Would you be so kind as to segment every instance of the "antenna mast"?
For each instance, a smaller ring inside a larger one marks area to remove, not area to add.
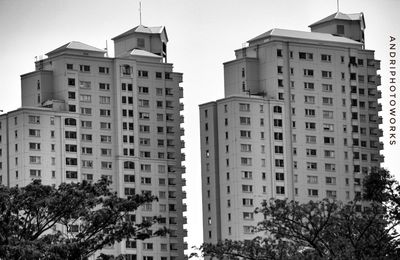
[[[139,9],[140,21],[140,25],[142,25],[142,14],[141,5],[141,1],[139,1]]]
[[[339,0],[337,0],[337,12],[339,12]]]

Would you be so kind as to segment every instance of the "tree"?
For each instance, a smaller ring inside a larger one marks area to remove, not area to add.
[[[272,199],[261,206],[256,212],[263,215],[264,219],[254,228],[254,232],[264,236],[248,241],[233,241],[229,240],[221,241],[216,244],[203,244],[200,248],[203,256],[217,257],[219,259],[236,259],[240,257],[251,260],[260,259],[399,259],[400,255],[398,234],[396,230],[400,222],[400,186],[386,170],[376,169],[364,178],[364,189],[362,200],[358,199],[345,204],[334,200],[311,201],[303,204],[295,201]]]
[[[140,206],[146,203],[150,203],[157,198],[148,194],[130,196],[122,199],[109,189],[109,181],[102,179],[93,184],[85,181],[80,183],[62,184],[58,187],[42,185],[39,180],[35,180],[30,184],[21,188],[0,186],[0,259],[84,259],[106,246],[125,239],[144,239],[154,236],[166,234],[165,228],[152,232],[151,227],[156,220],[137,224],[131,217],[133,212]]]

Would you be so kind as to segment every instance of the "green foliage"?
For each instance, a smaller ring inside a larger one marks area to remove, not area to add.
[[[138,224],[131,221],[129,217],[138,207],[145,203],[152,203],[156,198],[147,194],[131,196],[127,198],[121,198],[109,189],[109,182],[104,178],[93,184],[85,181],[81,183],[62,184],[57,188],[50,186],[43,185],[37,180],[22,188],[0,186],[0,259],[84,259],[105,246],[119,242],[124,238],[133,239],[145,239],[155,235],[163,235],[167,230],[159,230],[154,232],[149,228],[158,220]],[[71,229],[76,226],[78,230]]]
[[[255,233],[264,235],[248,241],[234,241],[230,240],[220,241],[216,244],[204,244],[199,248],[203,256],[209,256],[221,259],[246,259],[250,260],[269,259],[384,259],[400,259],[399,240],[396,230],[400,222],[400,186],[385,169],[376,169],[364,178],[364,190],[362,200],[352,201],[346,204],[333,200],[312,201],[302,204],[296,201],[280,200],[272,199],[261,206],[256,212],[263,215],[264,219],[254,229]]]

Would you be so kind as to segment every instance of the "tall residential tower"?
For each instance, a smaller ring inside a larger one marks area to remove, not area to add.
[[[46,58],[35,62],[36,71],[21,76],[22,86],[22,108],[0,116],[0,182],[9,186],[26,185],[36,178],[40,178],[44,184],[59,184],[63,182],[77,182],[83,180],[95,181],[104,176],[112,180],[112,187],[122,197],[137,193],[151,193],[159,198],[159,202],[145,205],[133,216],[138,222],[154,216],[162,216],[162,221],[158,225],[166,226],[171,232],[168,236],[151,239],[139,242],[125,241],[104,250],[107,254],[127,254],[129,259],[164,260],[183,259],[184,255],[186,230],[182,226],[187,222],[182,212],[186,211],[186,205],[182,202],[186,195],[182,189],[185,185],[182,147],[184,143],[181,138],[185,130],[181,129],[183,104],[179,102],[183,95],[183,88],[178,85],[182,82],[182,73],[173,72],[173,65],[167,62],[167,47],[168,37],[164,27],[148,27],[140,25],[114,38],[115,48],[115,58],[109,58],[103,50],[78,42],[70,42],[48,53]]]
[[[382,144],[378,141],[383,132],[378,128],[383,119],[377,115],[382,106],[378,103],[381,93],[377,88],[380,84],[380,78],[376,71],[380,69],[380,62],[374,58],[374,51],[364,49],[364,34],[365,24],[363,14],[344,14],[338,12],[311,25],[311,32],[277,29],[273,29],[248,41],[248,46],[235,51],[236,60],[224,63],[225,98],[200,105],[201,145],[204,241],[213,243],[223,239],[243,240],[253,238],[252,228],[263,218],[252,213],[265,200],[272,198],[288,198],[303,202],[326,198],[348,201],[360,194],[363,175],[373,167],[378,167],[384,158],[380,155]]]

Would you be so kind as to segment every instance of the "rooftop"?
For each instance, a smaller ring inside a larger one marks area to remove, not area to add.
[[[357,21],[361,21],[364,23],[363,13],[346,14],[339,12],[337,12],[333,14],[314,23],[308,26],[310,27],[323,23],[334,20],[338,20]]]
[[[161,34],[162,32],[165,28],[164,26],[149,27],[141,25],[139,25],[113,38],[111,39],[114,40],[128,36],[135,33],[154,34]]]
[[[96,52],[104,53],[107,51],[91,46],[81,42],[76,41],[72,41],[46,54],[48,56],[55,53],[61,52],[67,50],[81,50],[85,51]]]
[[[327,33],[309,32],[275,28],[268,31],[256,37],[249,40],[248,43],[254,42],[259,40],[277,37],[282,38],[300,39],[307,40],[312,40],[326,42],[331,42],[351,44],[362,45],[361,43],[344,37],[335,36]]]

